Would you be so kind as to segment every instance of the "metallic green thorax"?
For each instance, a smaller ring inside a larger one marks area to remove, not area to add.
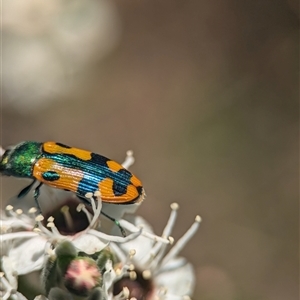
[[[0,173],[9,176],[22,177],[29,178],[33,178],[32,173],[32,167],[36,160],[40,157],[41,153],[41,147],[42,143],[27,141],[21,143],[10,149],[6,150],[1,159],[0,164]]]

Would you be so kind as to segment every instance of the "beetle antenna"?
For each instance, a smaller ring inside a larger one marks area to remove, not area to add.
[[[125,231],[122,226],[121,226],[119,221],[108,215],[101,210],[101,214],[113,222],[114,222],[114,223],[120,230],[123,237],[126,237],[127,236]],[[80,200],[81,200],[86,204],[90,206],[91,206],[90,200],[89,202],[85,197],[77,196]]]
[[[119,221],[113,218],[102,211],[101,210],[101,214],[105,216],[107,218],[114,222],[116,226],[118,226],[120,230],[122,235],[124,236],[122,237],[126,237],[126,233],[122,226],[121,226]]]

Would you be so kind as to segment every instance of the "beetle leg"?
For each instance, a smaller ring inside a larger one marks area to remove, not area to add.
[[[21,198],[27,195],[28,193],[31,189],[34,184],[35,184],[36,180],[34,179],[31,184],[30,184],[20,191],[20,192],[17,197],[17,198]]]
[[[41,181],[38,186],[35,188],[34,193],[34,199],[36,203],[37,208],[39,212],[40,213],[41,213],[41,209],[38,201],[38,198],[40,194],[40,187],[41,187],[43,183]]]

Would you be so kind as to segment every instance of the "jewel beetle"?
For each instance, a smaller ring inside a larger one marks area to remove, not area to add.
[[[139,203],[144,199],[145,193],[141,181],[134,175],[118,163],[101,155],[89,151],[68,146],[60,143],[49,141],[44,143],[32,141],[25,141],[7,149],[3,154],[0,163],[0,173],[7,176],[33,179],[32,183],[26,187],[19,193],[18,197],[25,196],[32,188],[36,180],[40,184],[35,188],[34,197],[39,208],[38,200],[39,190],[43,183],[51,187],[65,190],[73,192],[81,199],[85,202],[89,202],[85,195],[92,192],[100,191],[102,201],[111,204],[128,204]]]

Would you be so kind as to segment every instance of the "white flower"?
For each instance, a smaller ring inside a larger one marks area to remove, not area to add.
[[[18,284],[17,279],[18,281],[17,273],[13,270],[11,261],[8,257],[4,256],[1,259],[1,267],[3,271],[4,272],[0,272],[0,299],[5,300],[11,299],[12,300],[27,300],[27,298],[19,292],[17,290]],[[39,300],[36,297],[35,300]]]
[[[18,274],[21,275],[41,269],[44,261],[44,256],[51,245],[55,245],[63,241],[68,240],[73,243],[76,248],[87,253],[94,253],[101,250],[106,247],[108,243],[113,242],[123,243],[134,239],[141,234],[156,238],[165,243],[169,243],[167,240],[142,231],[143,230],[127,222],[123,224],[123,228],[132,231],[128,236],[124,237],[106,234],[101,231],[99,222],[101,210],[101,201],[100,194],[96,193],[93,195],[88,195],[92,204],[93,215],[89,212],[83,204],[79,204],[77,209],[84,212],[88,221],[88,226],[80,232],[72,232],[73,220],[83,219],[82,216],[71,215],[68,207],[64,206],[64,201],[68,202],[70,198],[60,199],[62,207],[58,212],[64,217],[63,224],[60,228],[60,222],[56,227],[55,220],[52,216],[48,217],[46,224],[44,224],[44,217],[41,215],[35,216],[36,210],[33,208],[29,210],[29,215],[24,214],[21,209],[13,210],[12,206],[6,206],[6,214],[1,211],[1,241],[3,244],[3,250],[5,255],[9,256]],[[61,227],[65,230],[65,234],[61,234]],[[70,229],[70,234],[66,234],[66,229]],[[82,222],[86,224],[86,219]],[[94,200],[97,199],[97,204]]]
[[[41,270],[41,294],[45,292],[49,300],[60,299],[76,299],[80,296],[87,300],[97,299],[114,300],[125,300],[129,299],[144,300],[170,300],[189,299],[194,287],[194,277],[192,265],[183,258],[177,255],[199,228],[200,216],[196,217],[195,221],[188,231],[168,250],[169,244],[173,244],[174,239],[170,236],[176,221],[178,206],[175,202],[171,206],[171,215],[161,236],[154,235],[150,226],[143,218],[136,216],[114,219],[110,217],[115,223],[113,234],[104,233],[100,223],[100,215],[103,211],[101,196],[99,191],[85,195],[92,207],[87,207],[79,201],[74,194],[48,188],[44,188],[39,198],[48,204],[43,211],[45,216],[37,215],[37,209],[31,207],[27,214],[22,213],[26,205],[21,209],[14,209],[12,205],[8,205],[5,210],[0,212],[1,263],[0,284],[0,299],[27,300],[18,289],[18,276]],[[128,167],[134,160],[130,152],[123,165]],[[128,211],[121,207],[113,216],[121,216]],[[40,295],[35,300],[48,299]],[[126,231],[129,234],[125,237],[120,235]],[[47,189],[52,192],[47,194]],[[28,203],[23,199],[22,203]]]
[[[114,284],[114,291],[117,293],[122,287],[127,286],[130,291],[130,296],[138,299],[154,300],[158,299],[171,300],[188,299],[192,293],[194,288],[194,275],[192,266],[183,258],[178,256],[178,254],[198,229],[201,218],[197,216],[194,223],[182,238],[166,253],[168,245],[154,239],[149,239],[144,236],[140,236],[129,242],[121,244],[111,243],[110,246],[119,258],[122,263],[130,266],[131,270],[130,278],[123,278],[118,282]],[[171,242],[174,240],[170,237],[177,215],[178,205],[174,202],[171,206],[172,210],[169,220],[163,232],[162,237],[168,237]],[[131,221],[136,227],[143,226],[147,232],[152,232],[149,224],[141,217],[132,217]],[[126,221],[122,221],[121,223],[122,227]]]
[[[187,299],[192,294],[194,286],[194,276],[192,266],[183,258],[178,256],[179,252],[193,235],[199,227],[200,217],[197,216],[195,222],[187,232],[167,253],[168,241],[174,242],[170,235],[176,219],[178,204],[171,204],[172,210],[168,223],[161,237],[154,235],[150,226],[144,219],[138,216],[120,220],[121,226],[132,233],[126,238],[115,235],[107,235],[91,227],[96,226],[101,209],[101,201],[96,205],[94,199],[97,195],[91,198],[93,205],[94,215],[93,217],[86,211],[91,218],[89,227],[81,232],[67,236],[60,234],[52,219],[48,219],[47,228],[42,224],[42,216],[37,216],[34,221],[20,210],[15,211],[8,205],[5,215],[2,211],[1,224],[1,237],[4,248],[2,263],[4,267],[5,278],[2,274],[2,281],[10,283],[5,291],[7,294],[16,296],[17,286],[17,275],[23,275],[42,268],[45,261],[54,254],[49,245],[59,245],[68,239],[76,249],[92,254],[105,248],[109,244],[110,249],[119,259],[120,263],[113,264],[111,260],[107,259],[103,276],[103,284],[101,290],[95,289],[94,293],[98,293],[108,299],[120,300],[130,298],[151,300],[162,299],[166,300]],[[35,221],[39,226],[33,230]],[[50,293],[59,293],[54,288]],[[30,210],[29,214],[34,214],[34,210]],[[21,294],[18,299],[23,299]]]
[[[55,224],[55,220],[52,216],[48,217],[46,223],[42,215],[36,216],[36,209],[32,208],[28,211],[28,215],[23,213],[21,209],[14,210],[12,206],[8,205],[5,211],[0,212],[1,218],[0,222],[1,228],[1,252],[2,262],[6,260],[6,267],[5,271],[6,277],[14,278],[8,274],[24,275],[42,269],[45,262],[53,252],[51,248],[56,246],[67,240],[73,244],[78,250],[90,254],[101,251],[111,242],[122,243],[130,241],[141,235],[147,236],[152,239],[157,239],[164,243],[169,243],[166,238],[159,237],[127,222],[122,222],[122,228],[126,229],[130,234],[126,237],[120,236],[120,232],[116,235],[112,235],[102,232],[99,220],[101,212],[102,204],[100,193],[85,195],[91,199],[92,215],[81,202],[77,207],[78,211],[71,214],[68,206],[64,205],[65,201],[69,206],[73,199],[69,193],[58,193],[67,197],[59,201],[62,206],[59,210],[55,209],[52,213],[56,215],[62,215],[57,219],[62,219]],[[79,221],[82,220],[86,228],[78,232],[74,229],[73,220]],[[5,291],[11,295],[17,290],[16,279],[11,286],[13,286]],[[111,282],[123,274],[111,277]],[[110,286],[106,284],[107,288],[106,294]],[[112,273],[112,269],[108,272]]]

